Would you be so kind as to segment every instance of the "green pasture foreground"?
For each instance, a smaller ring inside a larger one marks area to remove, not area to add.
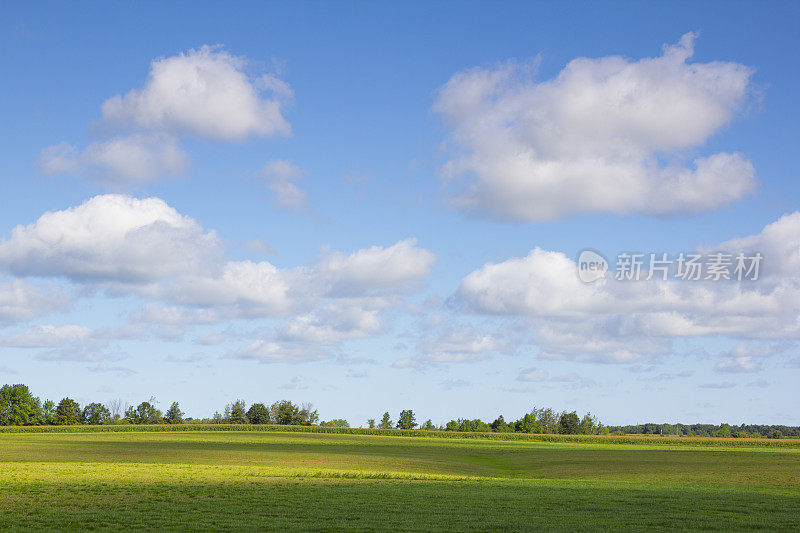
[[[122,432],[0,433],[0,529],[71,529],[314,530],[585,530],[619,528],[639,529],[776,530],[798,529],[800,510],[800,448],[700,447],[507,440],[433,438],[294,432]]]

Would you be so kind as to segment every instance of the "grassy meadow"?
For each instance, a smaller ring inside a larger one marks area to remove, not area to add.
[[[615,528],[652,529],[682,528],[716,530],[797,529],[800,512],[800,441],[783,441],[783,447],[767,446],[758,441],[733,447],[711,440],[619,443],[611,440],[560,442],[333,433],[255,431],[52,431],[48,432],[0,432],[0,528],[31,529],[118,529],[267,530],[519,530],[542,529],[583,530]]]

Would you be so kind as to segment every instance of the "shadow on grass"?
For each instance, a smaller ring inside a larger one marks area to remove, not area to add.
[[[234,530],[521,530],[541,529],[584,530],[617,528],[640,529],[775,530],[795,528],[800,499],[797,494],[766,493],[724,488],[621,486],[561,481],[531,482],[290,479],[277,479],[254,482],[192,483],[19,482],[7,481],[0,484],[0,528],[26,528]]]

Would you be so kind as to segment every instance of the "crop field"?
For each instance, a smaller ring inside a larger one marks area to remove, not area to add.
[[[519,530],[542,529],[583,530],[616,528],[647,529],[687,528],[712,530],[797,529],[800,512],[800,442],[792,441],[777,447],[754,441],[748,445],[721,446],[713,441],[688,445],[681,443],[551,442],[334,433],[255,431],[54,431],[50,432],[0,432],[0,528],[29,529],[114,529],[267,530]]]

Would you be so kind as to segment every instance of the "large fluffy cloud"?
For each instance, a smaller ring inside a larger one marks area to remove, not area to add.
[[[673,339],[681,337],[724,336],[743,339],[800,339],[800,275],[796,267],[800,251],[800,213],[793,213],[767,226],[757,235],[722,243],[713,249],[734,253],[760,251],[763,255],[764,272],[758,280],[684,281],[673,279],[662,280],[618,281],[612,275],[591,284],[579,281],[576,262],[561,253],[535,249],[525,257],[487,264],[466,276],[459,287],[458,296],[473,312],[516,317],[530,325],[534,339],[544,357],[631,362],[643,356],[668,354]],[[719,369],[730,371],[751,362],[752,354],[739,354],[722,362]]]
[[[724,152],[687,159],[690,149],[699,146],[731,121],[747,93],[752,69],[733,62],[690,63],[695,35],[686,34],[677,45],[665,46],[662,56],[632,60],[617,56],[595,59],[579,58],[572,61],[553,79],[539,82],[532,78],[531,69],[512,62],[491,69],[477,68],[456,74],[440,89],[435,108],[447,122],[456,151],[444,169],[445,175],[463,185],[452,200],[461,209],[493,217],[527,221],[550,220],[576,213],[598,212],[659,214],[703,211],[731,203],[755,188],[754,168],[742,154]]]
[[[95,197],[76,207],[44,213],[35,223],[14,227],[10,236],[0,242],[0,266],[19,276],[61,276],[77,281],[117,282],[122,283],[155,281],[193,270],[218,251],[219,242],[214,232],[206,232],[192,219],[180,214],[159,198],[139,199],[123,195],[102,195]]]
[[[107,100],[102,104],[103,121],[124,128],[134,127],[149,130],[188,134],[216,140],[241,140],[249,136],[288,135],[292,130],[283,115],[283,107],[292,94],[290,87],[273,75],[249,76],[247,72],[248,62],[246,58],[235,56],[217,47],[204,46],[199,49],[153,61],[144,87]]]

